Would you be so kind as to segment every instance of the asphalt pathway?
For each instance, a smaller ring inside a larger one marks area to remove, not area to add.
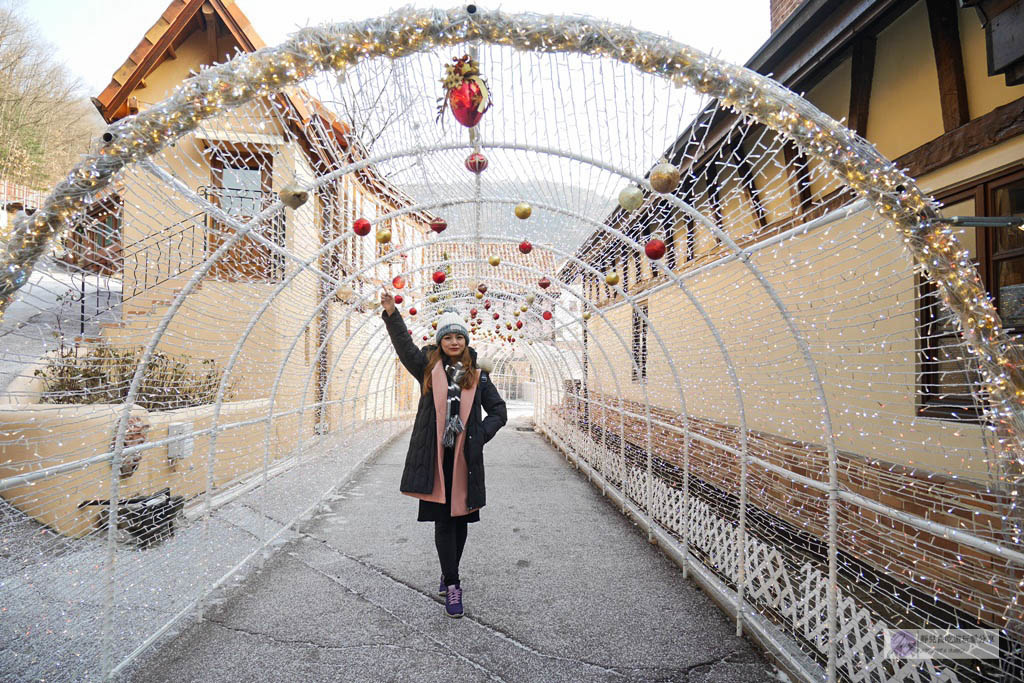
[[[331,501],[326,510],[303,529],[300,538],[277,553],[261,571],[173,639],[147,654],[126,676],[131,681],[420,681],[679,681],[710,683],[775,681],[770,664],[744,639],[735,637],[733,623],[627,520],[520,418],[513,419],[485,449],[489,498],[480,523],[471,525],[461,569],[467,616],[457,620],[446,617],[436,590],[440,574],[433,543],[432,525],[415,522],[416,503],[397,491],[408,438],[401,436]]]

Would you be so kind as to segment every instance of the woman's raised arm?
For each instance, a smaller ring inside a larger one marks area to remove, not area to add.
[[[401,315],[396,309],[393,296],[385,290],[381,295],[381,302],[383,307],[382,316],[391,341],[401,362],[418,381],[423,382],[427,361],[426,353],[415,345]]]

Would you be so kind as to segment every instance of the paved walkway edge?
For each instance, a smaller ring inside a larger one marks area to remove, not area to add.
[[[566,457],[578,471],[582,471],[591,483],[616,505],[624,515],[632,518],[658,547],[683,570],[685,577],[694,579],[703,591],[725,612],[733,619],[737,619],[737,594],[703,565],[699,559],[687,551],[658,525],[652,522],[642,510],[586,462],[577,458],[561,439],[538,421],[535,428],[549,443]],[[792,644],[790,638],[771,622],[757,613],[744,612],[741,617],[745,635],[763,650],[776,666],[792,678],[807,683],[819,683],[826,680],[825,669]]]
[[[347,484],[396,440],[408,433],[408,429],[396,431],[358,461],[346,472],[328,490],[301,513],[297,515],[262,544],[247,555],[217,581],[203,594],[184,607],[122,660],[109,673],[106,679],[111,680],[120,674],[142,654],[184,619],[198,610],[202,609],[207,598],[223,586],[238,572],[246,566],[256,557],[262,553],[264,562],[279,551],[287,547],[287,544],[275,544],[274,541],[285,532],[310,517],[329,495]]]

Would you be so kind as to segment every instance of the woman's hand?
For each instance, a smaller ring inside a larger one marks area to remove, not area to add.
[[[395,304],[393,295],[385,289],[381,293],[381,298],[380,300],[383,307],[389,316],[393,314],[395,310]]]

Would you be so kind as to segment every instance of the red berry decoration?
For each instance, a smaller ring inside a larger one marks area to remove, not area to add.
[[[446,107],[451,109],[453,115],[460,124],[469,128],[474,128],[491,105],[488,87],[480,74],[479,64],[468,55],[453,59],[453,63],[445,66],[443,84],[447,93],[439,106],[438,119],[442,116]]]
[[[523,325],[523,323],[520,319],[519,321],[516,321],[516,329],[522,329]]]
[[[519,244],[519,249],[521,253],[525,254],[529,254],[532,250],[532,244],[528,241],[525,240]]]
[[[366,218],[359,218],[353,222],[353,229],[354,233],[360,236],[364,236],[368,235],[371,229],[371,224]]]
[[[487,168],[488,162],[485,156],[477,151],[468,156],[465,162],[465,165],[468,170],[474,173],[478,174],[482,172]]]
[[[647,242],[644,248],[648,258],[652,260],[657,260],[662,258],[666,252],[666,243],[662,240],[657,238],[653,238]]]
[[[543,319],[546,320],[551,320],[553,316],[551,312],[549,311],[544,311],[542,314]]]
[[[442,284],[446,279],[446,275],[444,271],[438,270],[433,273],[432,278],[433,282],[437,284]]]
[[[496,320],[498,320],[500,316],[499,317],[499,313],[495,312],[493,315],[493,319]]]
[[[545,276],[539,280],[538,284],[542,289],[546,289],[551,286],[551,281]]]
[[[405,279],[401,276],[395,276],[392,281],[392,286],[396,289],[400,289],[404,288],[406,283]]]
[[[409,313],[411,316],[415,316],[417,313],[417,309],[414,307],[409,309]]]
[[[395,303],[395,304],[399,304],[403,303],[404,299],[401,294],[395,294],[393,298]]]

